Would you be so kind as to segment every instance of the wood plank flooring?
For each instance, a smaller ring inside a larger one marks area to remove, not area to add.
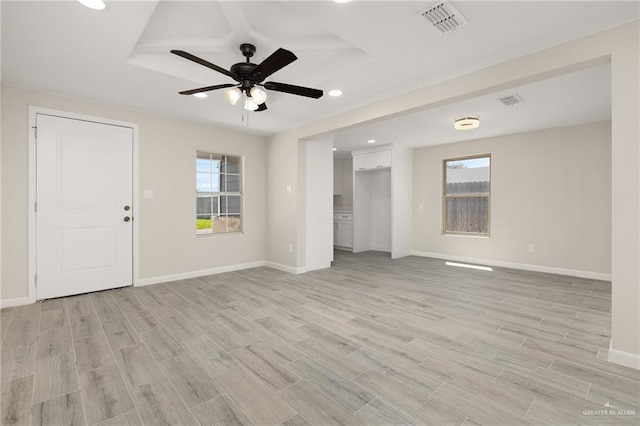
[[[441,260],[411,257],[391,261],[388,254],[373,252],[354,254],[338,251],[333,268],[295,276],[265,267],[137,288],[126,288],[46,301],[1,311],[1,425],[25,425],[398,425],[640,424],[640,371],[605,362],[610,332],[611,283],[513,270],[477,271],[446,266]]]

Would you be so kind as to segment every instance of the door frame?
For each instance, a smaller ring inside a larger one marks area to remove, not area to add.
[[[35,205],[37,197],[36,184],[37,169],[36,156],[36,138],[35,131],[37,114],[48,115],[63,118],[131,128],[133,133],[133,162],[132,166],[133,184],[133,200],[135,219],[133,223],[132,247],[133,267],[132,285],[136,286],[139,280],[139,224],[140,220],[139,187],[139,124],[77,113],[34,106],[30,105],[28,112],[29,117],[28,132],[29,137],[28,144],[28,265],[28,295],[29,303],[35,303],[37,295],[35,279],[37,263],[36,249],[37,241],[37,231]]]

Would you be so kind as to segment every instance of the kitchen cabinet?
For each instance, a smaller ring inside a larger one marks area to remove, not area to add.
[[[353,217],[352,213],[342,212],[334,213],[334,246],[338,248],[349,249],[353,248]]]
[[[387,168],[391,167],[391,150],[382,151],[362,154],[353,156],[353,167],[354,171],[372,170],[373,169]]]

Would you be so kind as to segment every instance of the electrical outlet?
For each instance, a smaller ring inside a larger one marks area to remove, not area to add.
[[[528,249],[528,250],[530,253],[534,253],[535,251],[535,245],[533,244],[529,244]]]
[[[293,253],[293,245],[291,242],[288,247],[289,247],[289,252],[292,253]]]

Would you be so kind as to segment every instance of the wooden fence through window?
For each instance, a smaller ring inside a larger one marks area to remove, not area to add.
[[[486,181],[484,182],[464,182],[448,183],[445,188],[449,197],[445,197],[445,232],[452,232],[489,234],[489,196],[490,182]]]

